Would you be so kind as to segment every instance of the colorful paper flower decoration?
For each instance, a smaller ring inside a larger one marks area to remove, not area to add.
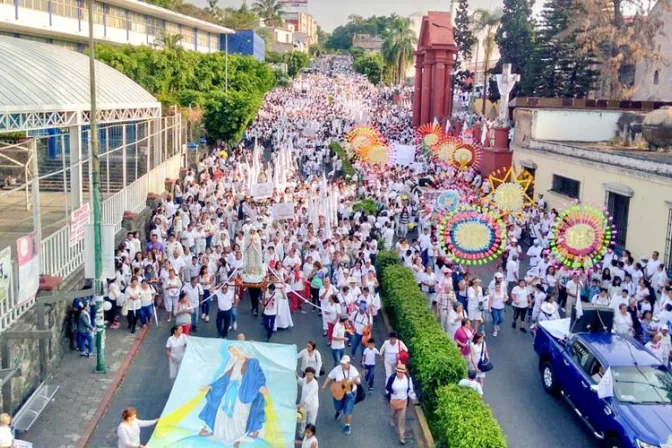
[[[499,216],[491,210],[477,206],[467,206],[463,205],[443,219],[439,225],[439,242],[449,258],[458,264],[475,265],[484,265],[493,261],[502,253],[506,245],[506,226]]]
[[[482,149],[479,147],[461,141],[461,145],[457,146],[451,155],[450,163],[456,168],[462,170],[473,169],[477,169],[481,162],[482,158]]]
[[[534,200],[527,194],[534,179],[530,173],[524,170],[518,175],[511,166],[510,168],[496,171],[490,174],[488,181],[491,186],[491,191],[489,195],[484,198],[484,203],[496,208],[505,214],[510,214],[521,215],[525,206],[532,205]]]
[[[585,267],[590,268],[602,258],[613,241],[613,237],[616,233],[615,227],[611,223],[611,219],[605,209],[585,204],[575,204],[560,212],[553,225],[549,234],[549,242],[552,253],[559,262],[571,268]]]
[[[381,139],[378,133],[375,129],[365,126],[360,126],[354,128],[346,137],[346,141],[351,145],[352,150],[361,156],[361,152],[366,149],[377,144]]]
[[[429,123],[422,125],[417,129],[416,134],[420,140],[420,144],[425,148],[432,148],[442,138],[444,133],[441,125],[434,123]]]
[[[441,213],[451,213],[455,211],[460,204],[460,200],[461,196],[459,191],[455,190],[448,190],[440,193],[436,199],[434,207],[435,211]]]
[[[441,162],[452,165],[452,155],[463,143],[461,140],[454,137],[442,137],[431,149],[431,151],[437,159]]]
[[[364,148],[361,153],[362,160],[373,165],[390,165],[394,163],[394,150],[392,146],[388,146],[381,142],[367,148]]]

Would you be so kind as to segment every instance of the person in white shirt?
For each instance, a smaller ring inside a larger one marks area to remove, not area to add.
[[[187,336],[183,334],[183,330],[182,326],[176,325],[171,328],[171,334],[166,343],[166,352],[169,362],[169,379],[174,380],[179,372],[186,348],[187,342]]]
[[[468,378],[463,379],[458,382],[458,386],[463,387],[470,388],[474,390],[479,396],[483,397],[483,390],[481,384],[476,380],[477,374],[476,370],[470,369],[468,372]]]
[[[137,411],[133,408],[126,408],[122,414],[122,421],[117,428],[118,448],[144,448],[144,445],[141,444],[140,437],[141,428],[152,426],[159,420],[143,420],[137,419]]]
[[[263,324],[266,330],[267,342],[271,339],[275,326],[275,321],[277,316],[280,297],[275,285],[271,283],[268,287],[268,291],[264,300],[262,318],[263,316]]]
[[[315,425],[317,417],[319,405],[319,385],[315,376],[317,371],[312,367],[306,367],[303,378],[299,378],[297,374],[297,382],[301,389],[301,393],[299,405],[305,411],[305,421],[299,426],[299,434],[302,435],[305,429],[306,424]]]
[[[646,264],[645,269],[645,273],[647,280],[652,281],[652,277],[655,275],[662,263],[659,259],[659,253],[656,251],[654,251],[650,260]]]
[[[330,372],[322,385],[322,389],[325,390],[329,383],[333,381],[338,383],[342,381],[345,388],[345,393],[342,399],[338,400],[334,398],[334,405],[336,412],[335,417],[336,421],[343,414],[345,417],[345,425],[343,430],[346,435],[351,434],[352,414],[355,404],[356,391],[358,386],[361,382],[360,375],[356,368],[351,365],[349,356],[345,355],[340,359],[340,363],[333,368]]]
[[[298,353],[297,356],[299,371],[303,374],[308,367],[312,367],[315,372],[314,374],[316,378],[321,375],[323,363],[322,362],[322,358],[320,352],[316,348],[316,344],[314,340],[309,340],[305,348]]]
[[[412,379],[407,374],[407,370],[405,365],[399,364],[395,369],[396,374],[389,377],[386,381],[386,390],[390,397],[391,419],[390,423],[394,428],[396,425],[399,438],[399,440],[402,445],[406,443],[405,437],[406,411],[409,400],[416,400]]]
[[[198,317],[200,304],[204,294],[204,290],[198,282],[198,276],[192,276],[190,282],[182,286],[182,290],[186,295],[192,308],[191,319],[191,324],[190,331],[197,332]]]
[[[229,329],[233,323],[233,311],[238,301],[235,294],[235,288],[231,288],[228,284],[224,283],[214,294],[217,301],[218,308],[216,320],[216,327],[220,337],[226,339],[228,336]]]
[[[506,270],[507,292],[510,297],[512,290],[519,282],[519,268],[518,257],[516,254],[512,254],[507,261],[505,272]]]
[[[15,448],[15,440],[10,426],[11,422],[11,418],[9,414],[3,413],[0,416],[0,447],[5,448]]]
[[[386,378],[389,378],[394,372],[397,365],[400,361],[399,356],[400,351],[408,351],[407,347],[402,341],[398,339],[396,332],[393,331],[389,333],[389,339],[384,342],[380,350],[380,353],[383,358]]]
[[[524,279],[520,279],[517,286],[512,289],[510,296],[513,302],[514,314],[512,325],[512,328],[516,329],[516,320],[520,319],[520,331],[527,332],[525,328],[526,319],[529,302],[529,292]]]
[[[580,281],[578,273],[574,272],[571,279],[566,283],[567,300],[565,306],[565,312],[566,316],[571,316],[572,309],[577,300],[581,300],[581,292],[583,288],[583,283]]]
[[[540,241],[537,239],[535,239],[533,245],[528,250],[526,254],[529,258],[530,267],[536,267],[539,263],[541,261],[541,257],[542,249],[540,245]]]

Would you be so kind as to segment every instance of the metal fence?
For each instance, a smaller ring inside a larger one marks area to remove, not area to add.
[[[115,233],[120,232],[124,211],[140,212],[145,206],[148,193],[162,193],[165,189],[165,178],[177,178],[183,162],[182,149],[178,135],[181,131],[181,121],[179,117],[166,117],[154,132],[149,132],[129,145],[133,145],[145,151],[148,170],[116,193],[106,198],[102,203],[102,223],[113,224]],[[61,227],[41,240],[39,250],[41,274],[65,278],[72,274],[84,263],[84,241],[70,245],[70,223],[65,219]],[[0,333],[8,328],[34,305],[34,299],[18,306],[18,269],[14,260],[6,273],[0,272],[0,282],[6,285],[7,297],[0,297]],[[112,156],[114,151],[121,153],[122,147],[118,147],[111,151],[105,151],[101,156]],[[61,172],[49,173],[48,177],[63,176]],[[81,162],[87,163],[88,159]]]

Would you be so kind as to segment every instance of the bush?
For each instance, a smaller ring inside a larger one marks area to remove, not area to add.
[[[429,308],[425,297],[418,287],[411,270],[401,265],[399,255],[390,251],[381,251],[376,258],[376,270],[381,274],[381,296],[387,313],[393,326],[408,347],[410,355],[409,367],[420,390],[421,402],[426,413],[433,435],[439,446],[458,447],[500,448],[506,446],[506,442],[498,425],[487,406],[479,396],[472,391],[459,388],[456,383],[467,376],[467,366],[459,351],[440,327],[435,316]]]
[[[507,448],[506,439],[499,426],[496,422],[489,408],[482,400],[474,390],[451,384],[440,388],[438,392],[438,403],[435,414],[434,436],[438,431],[440,443],[451,448]]]
[[[376,214],[380,208],[378,204],[372,199],[364,199],[353,204],[353,211],[357,211],[361,210],[364,214],[369,215],[376,215]]]
[[[348,176],[353,177],[356,173],[345,152],[341,146],[338,142],[331,142],[329,145],[329,149],[335,153],[338,156],[342,163],[342,172],[344,176]]]

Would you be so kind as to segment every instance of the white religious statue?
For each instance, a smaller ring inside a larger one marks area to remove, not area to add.
[[[266,274],[266,270],[263,261],[263,254],[260,235],[256,229],[250,228],[246,233],[244,241],[244,249],[242,273],[242,278],[245,283],[258,283],[262,282]]]
[[[499,119],[503,126],[504,127],[508,127],[509,119],[508,121],[509,107],[509,96],[515,84],[520,81],[520,74],[511,74],[511,64],[503,64],[502,74],[495,76],[497,82],[498,90],[500,94],[500,100]]]

